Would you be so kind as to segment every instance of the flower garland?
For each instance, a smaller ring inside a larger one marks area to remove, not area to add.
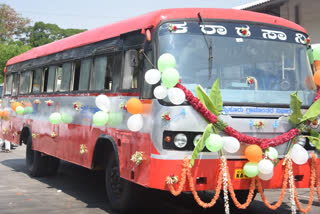
[[[294,181],[292,165],[292,160],[290,154],[286,155],[288,156],[288,160],[289,176],[289,185],[290,201],[291,213],[294,214],[296,214],[296,207],[294,191]]]
[[[254,144],[259,145],[262,149],[266,149],[270,146],[274,147],[282,144],[287,142],[292,139],[300,133],[300,130],[295,128],[290,130],[288,132],[270,139],[263,139],[246,135],[241,133],[229,126],[227,126],[212,113],[201,103],[199,99],[194,96],[190,90],[186,89],[182,84],[178,83],[175,87],[179,88],[184,91],[187,100],[196,111],[197,111],[209,121],[210,123],[215,124],[219,124],[217,128],[221,129],[228,135],[236,138],[241,142],[249,144]]]
[[[223,154],[221,157],[222,172],[223,176],[222,175],[223,185],[224,202],[225,213],[228,214],[230,213],[229,209],[229,205],[228,188],[228,184],[227,169],[226,158]]]

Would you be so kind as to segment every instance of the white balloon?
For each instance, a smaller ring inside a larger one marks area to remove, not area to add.
[[[271,159],[277,159],[278,157],[278,153],[276,149],[272,147],[269,147],[267,153],[266,151],[266,156]]]
[[[141,114],[137,114],[130,116],[127,122],[127,125],[128,129],[134,132],[141,130],[143,126],[143,118]]]
[[[292,161],[295,163],[299,165],[305,164],[308,160],[309,156],[307,151],[300,145],[299,144],[295,144],[292,149],[290,155],[291,153]]]
[[[159,71],[156,69],[152,69],[148,70],[145,74],[145,80],[148,84],[153,85],[159,82],[161,78],[161,74],[160,71]]]
[[[185,94],[181,89],[177,88],[171,88],[169,89],[168,90],[168,97],[171,102],[176,105],[178,105],[182,104],[185,100]]]
[[[261,180],[270,180],[271,179],[273,175],[273,170],[272,172],[268,174],[264,174],[260,172],[259,171],[258,175]]]
[[[224,141],[223,148],[226,152],[231,153],[235,153],[239,150],[240,146],[240,144],[238,140],[236,138],[227,136],[226,137],[222,137],[223,141]]]
[[[168,91],[164,86],[160,85],[161,86],[157,86],[154,90],[154,92],[153,92],[155,97],[158,99],[163,99],[167,96],[168,92]]]
[[[110,108],[110,102],[109,98],[105,95],[101,95],[103,94],[99,95],[96,98],[95,102],[97,107],[103,111],[108,111]]]
[[[264,160],[259,161],[258,165],[259,171],[260,172],[263,174],[269,174],[273,172],[274,165],[273,164],[271,161],[267,159],[262,159]]]

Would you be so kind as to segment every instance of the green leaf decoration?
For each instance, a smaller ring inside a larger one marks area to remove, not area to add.
[[[197,158],[199,153],[204,149],[205,145],[205,141],[209,136],[212,131],[212,126],[214,125],[210,124],[208,124],[203,134],[195,148],[194,148],[190,162],[190,165],[193,166],[194,164],[195,159]]]
[[[198,85],[196,89],[196,92],[197,96],[202,104],[210,111],[217,116],[219,115],[219,113],[216,107],[210,98],[206,93],[203,88],[199,85]]]
[[[311,121],[315,119],[319,116],[320,112],[320,99],[319,99],[315,102],[314,102],[303,116],[301,121],[300,121],[301,123],[307,120],[310,120]]]
[[[296,91],[295,93],[290,94],[291,99],[290,106],[292,113],[289,118],[289,121],[295,126],[300,123],[300,121],[303,116],[301,110],[301,106],[302,102],[298,96]]]
[[[214,83],[210,91],[210,92],[209,96],[216,108],[219,114],[220,114],[223,108],[223,103],[221,94],[219,86],[219,79],[217,79]]]
[[[310,130],[310,132],[311,136],[308,136],[308,137],[311,142],[316,148],[316,149],[320,151],[320,133],[316,132],[318,131]]]

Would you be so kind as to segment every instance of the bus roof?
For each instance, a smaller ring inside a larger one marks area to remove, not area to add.
[[[282,26],[306,33],[304,28],[292,22],[282,18],[260,13],[253,12],[249,11],[230,9],[200,8],[178,8],[176,9],[165,9],[159,10],[121,21],[111,24],[83,32],[42,46],[34,48],[24,53],[12,58],[7,62],[7,66],[28,60],[52,54],[66,50],[82,46],[115,37],[125,33],[141,29],[144,29],[157,26],[158,23],[164,20],[190,18],[198,18],[197,14],[200,12],[203,19],[215,19],[234,20],[258,22]]]

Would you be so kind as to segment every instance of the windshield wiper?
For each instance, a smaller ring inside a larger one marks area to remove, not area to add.
[[[208,43],[208,39],[206,35],[206,34],[203,33],[202,30],[201,31],[203,36],[205,40],[206,44],[208,48],[209,53],[208,64],[209,62],[208,68],[209,76],[209,80],[211,79],[212,71],[213,54],[212,53],[212,38],[211,40],[210,38]],[[200,12],[197,14],[199,19],[199,23],[200,29],[201,29],[200,23],[201,24],[204,26],[203,20]]]

